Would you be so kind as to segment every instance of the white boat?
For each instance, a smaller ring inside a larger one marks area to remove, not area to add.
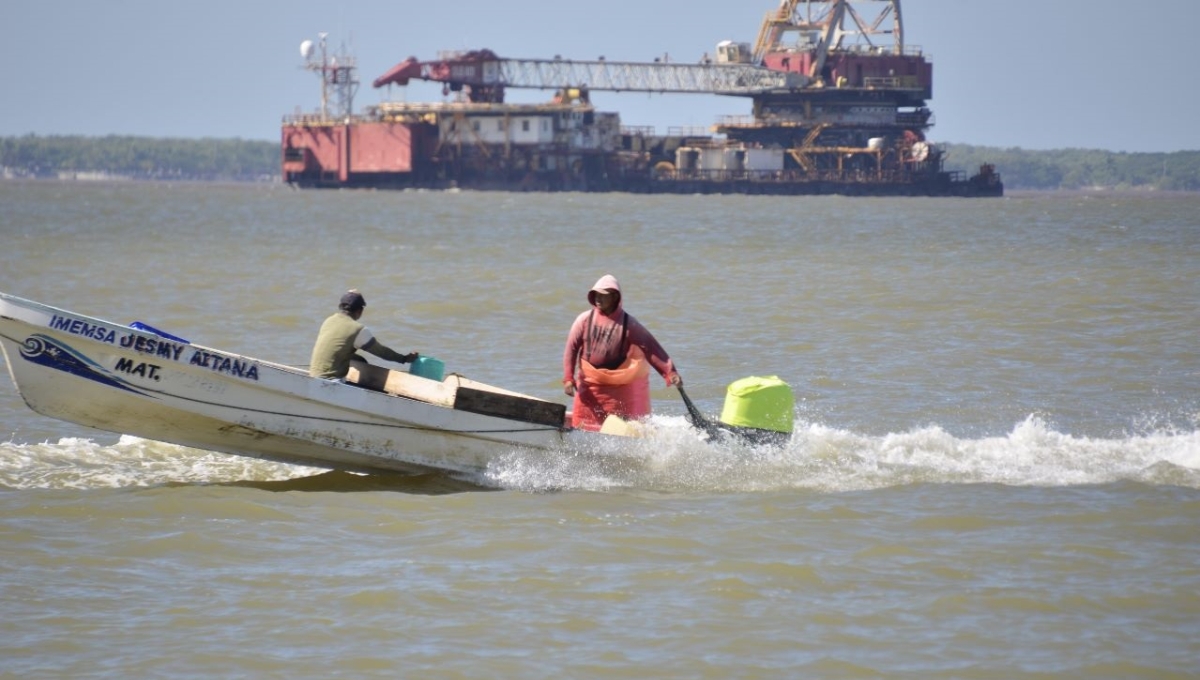
[[[475,475],[487,469],[490,461],[515,449],[576,450],[572,442],[615,438],[609,435],[566,428],[564,406],[450,375],[441,382],[356,361],[346,382],[309,377],[306,370],[198,345],[138,323],[123,326],[0,293],[0,343],[11,376],[27,406],[46,416],[102,430],[208,450],[300,465],[361,472],[427,472],[432,469]],[[613,449],[589,446],[589,450]]]

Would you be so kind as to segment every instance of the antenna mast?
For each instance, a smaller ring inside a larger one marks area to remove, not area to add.
[[[305,40],[301,45],[301,54],[306,60],[305,68],[317,74],[321,81],[321,103],[320,116],[323,121],[349,118],[353,112],[353,100],[359,84],[356,74],[356,60],[343,49],[342,54],[330,55],[327,46],[327,32],[319,32],[319,54],[314,54],[312,42]]]

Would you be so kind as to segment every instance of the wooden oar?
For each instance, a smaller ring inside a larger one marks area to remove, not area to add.
[[[704,431],[711,437],[716,437],[720,429],[714,424],[707,420],[690,399],[682,386],[677,384],[677,388],[686,407],[688,414],[687,418],[693,426]]]

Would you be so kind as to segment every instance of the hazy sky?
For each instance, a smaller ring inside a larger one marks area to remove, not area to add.
[[[369,83],[407,56],[434,60],[440,50],[491,48],[502,56],[647,61],[665,53],[679,61],[696,61],[723,38],[753,43],[763,17],[777,0],[607,0],[599,3],[552,0],[326,0],[177,2],[170,0],[0,0],[0,58],[0,136],[65,134],[278,139],[282,115],[319,108],[320,89],[316,76],[302,69],[299,44],[325,30],[333,47],[347,46],[358,59],[360,83],[355,109],[387,99],[440,100],[440,86],[425,84],[376,91]],[[1200,69],[1192,36],[1200,22],[1200,0],[903,0],[906,43],[921,47],[934,64],[933,141],[1031,149],[1090,148],[1118,151],[1200,150]],[[601,110],[618,111],[625,125],[707,126],[723,115],[749,115],[749,99],[708,96],[593,93],[593,101]],[[552,93],[535,90],[510,90],[509,101],[544,101]]]

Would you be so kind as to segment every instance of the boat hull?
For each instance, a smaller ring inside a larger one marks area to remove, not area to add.
[[[301,369],[208,348],[175,338],[68,312],[0,293],[0,341],[11,376],[27,406],[42,415],[98,429],[214,451],[300,465],[365,472],[424,472],[438,470],[475,474],[484,471],[495,458],[516,449],[550,450],[581,434],[558,427],[463,411],[341,382],[310,377]]]

